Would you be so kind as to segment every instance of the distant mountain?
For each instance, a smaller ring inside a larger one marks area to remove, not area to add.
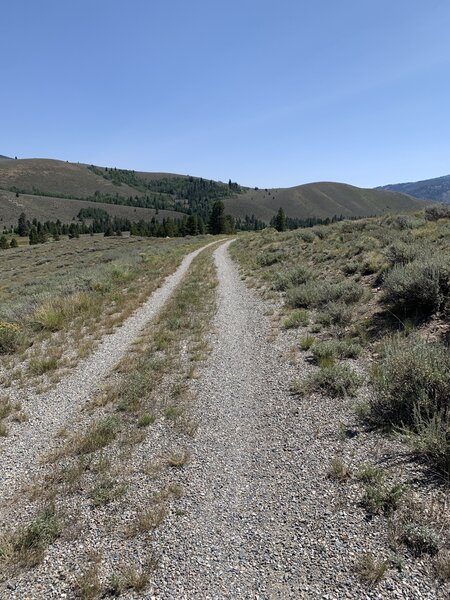
[[[417,198],[430,200],[438,202],[450,203],[450,175],[446,175],[440,177],[414,182],[394,184],[383,186],[377,189],[394,191],[404,193]]]
[[[324,182],[306,184],[289,188],[264,189],[243,187],[231,182],[223,183],[197,177],[167,173],[153,173],[102,167],[49,159],[20,159],[16,160],[0,160],[0,190],[2,197],[0,204],[0,220],[8,221],[16,219],[21,210],[25,209],[29,218],[46,215],[52,212],[61,219],[73,218],[77,213],[77,203],[86,201],[126,207],[128,219],[137,220],[144,217],[139,208],[181,215],[195,212],[207,220],[212,203],[219,198],[224,202],[226,211],[236,217],[254,216],[267,224],[281,206],[291,218],[328,217],[338,216],[351,217],[362,217],[394,212],[420,209],[425,203],[404,193],[375,189],[364,189],[342,183]]]
[[[4,155],[0,155],[0,160],[12,160],[12,158]]]

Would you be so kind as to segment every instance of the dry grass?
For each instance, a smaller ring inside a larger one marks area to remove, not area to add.
[[[202,239],[153,240],[138,238],[105,238],[101,236],[83,236],[79,239],[68,240],[20,249],[5,254],[0,287],[0,352],[15,353],[16,360],[8,367],[8,354],[1,357],[1,364],[8,369],[3,376],[4,382],[14,378],[12,373],[15,366],[17,373],[23,373],[23,365],[18,369],[21,362],[28,366],[26,377],[21,376],[20,385],[29,385],[33,378],[38,380],[50,374],[53,383],[59,380],[67,368],[73,368],[80,358],[85,358],[93,351],[104,334],[113,332],[160,284],[166,275],[175,270],[185,253],[205,243]],[[33,343],[33,350],[26,350]]]
[[[189,454],[184,447],[187,436],[195,433],[196,426],[190,415],[190,394],[187,383],[193,357],[208,350],[203,340],[208,330],[214,309],[216,280],[211,248],[195,258],[187,275],[156,320],[143,333],[130,356],[126,357],[115,373],[114,382],[110,382],[83,414],[83,426],[74,431],[67,429],[60,432],[56,449],[48,459],[53,462],[45,475],[34,482],[22,497],[29,502],[53,502],[58,506],[82,506],[84,523],[90,511],[96,511],[96,519],[106,536],[124,536],[127,544],[141,544],[145,536],[161,525],[176,501],[182,497],[184,489],[177,483],[166,483],[176,478],[176,471],[188,463]],[[77,597],[95,598],[115,590],[144,590],[151,572],[146,566],[139,568],[132,565],[112,573],[103,573],[97,564],[89,567],[76,581]],[[179,438],[175,450],[154,455],[145,445],[152,434],[155,419],[169,433]],[[143,512],[141,495],[130,493],[134,485],[142,486],[142,474],[146,477],[143,495],[147,504]],[[118,507],[128,508],[122,526]],[[142,458],[130,468],[130,459],[139,455],[142,450]]]

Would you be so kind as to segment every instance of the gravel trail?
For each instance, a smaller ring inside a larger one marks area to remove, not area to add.
[[[34,395],[30,393],[23,407],[29,416],[29,421],[11,429],[10,435],[0,440],[0,505],[17,492],[17,487],[22,481],[27,480],[35,474],[38,467],[38,457],[50,449],[54,436],[75,414],[86,402],[112,367],[114,367],[129,350],[131,345],[144,326],[155,317],[185,275],[192,261],[209,244],[185,256],[177,270],[165,279],[163,283],[138,310],[132,315],[112,334],[106,336],[93,354],[79,364],[73,372],[46,395]]]
[[[355,573],[355,564],[364,552],[370,551],[380,558],[386,553],[378,521],[368,522],[357,495],[344,499],[345,488],[327,478],[329,464],[340,444],[338,432],[342,408],[335,399],[315,397],[299,399],[288,393],[288,385],[299,368],[289,364],[285,355],[290,343],[295,342],[295,332],[284,332],[277,337],[271,336],[271,320],[266,316],[267,306],[241,281],[238,271],[228,254],[227,242],[216,250],[215,258],[218,270],[218,309],[211,338],[212,352],[200,379],[196,383],[197,398],[193,409],[200,426],[191,447],[192,461],[179,477],[186,492],[177,513],[172,515],[157,534],[160,562],[154,588],[148,597],[166,599],[258,599],[317,598],[326,599],[361,598],[444,598],[431,577],[424,575],[424,564],[414,559],[374,587],[363,584]],[[312,367],[305,362],[302,369],[306,372]]]

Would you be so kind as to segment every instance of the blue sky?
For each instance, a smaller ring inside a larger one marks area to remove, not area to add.
[[[56,0],[2,2],[0,117],[0,153],[28,157],[47,157],[141,170],[187,173],[226,181],[230,178],[243,184],[276,187],[322,180],[342,181],[368,187],[389,183],[421,179],[450,173],[450,3],[446,0],[132,0],[79,0],[71,2]]]

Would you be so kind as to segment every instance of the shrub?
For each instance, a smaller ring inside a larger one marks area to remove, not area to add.
[[[7,354],[12,353],[17,350],[20,345],[22,338],[22,331],[19,325],[12,323],[0,321],[0,354]]]
[[[353,396],[358,388],[361,384],[361,377],[346,365],[333,365],[321,369],[309,378],[306,384],[306,391],[321,391],[329,394],[334,397],[338,397]]]
[[[272,286],[274,290],[283,291],[291,287],[302,284],[309,280],[313,278],[313,275],[309,269],[300,265],[299,267],[294,268],[277,274]]]
[[[263,252],[257,256],[257,260],[258,264],[262,267],[270,266],[284,260],[286,256],[284,252],[280,251],[266,251],[268,252]]]
[[[437,554],[439,547],[439,540],[437,534],[427,526],[420,525],[413,523],[407,523],[404,527],[401,537],[401,541],[417,555],[428,554],[433,555]]]
[[[398,265],[404,265],[410,263],[418,257],[420,252],[419,247],[415,244],[407,244],[403,242],[395,242],[386,249],[385,254],[391,266]]]
[[[301,285],[290,289],[287,293],[287,303],[296,308],[320,307],[334,301],[340,301],[347,304],[356,303],[362,296],[364,291],[362,287],[355,283],[350,281],[344,281],[337,283],[333,283],[320,281],[309,281]]]
[[[334,340],[328,340],[315,343],[312,349],[313,356],[318,364],[322,365],[328,361],[329,363],[338,358],[355,358],[360,355],[362,348],[357,344],[353,342]]]
[[[415,420],[414,431],[410,432],[405,432],[405,436],[411,444],[415,451],[431,460],[438,470],[448,476],[450,475],[450,419],[448,414],[440,413],[428,418],[421,418],[415,413]]]
[[[449,292],[449,286],[450,266],[447,258],[440,256],[436,256],[413,261],[404,265],[397,265],[385,275],[383,285],[385,302],[394,309],[401,310],[406,313],[414,313],[422,315],[429,315],[439,310]]]
[[[312,228],[312,232],[321,240],[325,238],[327,234],[327,229],[325,226],[321,226],[319,225]]]
[[[382,482],[384,478],[384,472],[381,468],[370,465],[363,465],[356,475],[357,479],[367,484],[378,484]]]
[[[383,578],[389,567],[387,561],[379,561],[371,554],[366,553],[360,558],[355,567],[356,572],[360,575],[361,579],[374,586],[377,583]]]
[[[316,238],[316,237],[312,231],[306,230],[301,230],[297,232],[297,236],[303,241],[307,243],[312,243]]]
[[[36,329],[39,329],[54,332],[62,329],[66,321],[66,318],[60,306],[55,302],[49,302],[38,307],[35,311],[32,317],[32,322]]]
[[[351,320],[352,312],[350,308],[343,302],[329,302],[317,315],[317,321],[323,325],[328,326],[335,325],[339,325],[341,326],[349,324]]]
[[[365,493],[363,499],[363,503],[368,511],[373,514],[377,514],[382,513],[386,515],[392,514],[399,506],[401,498],[404,496],[405,490],[403,486],[399,483],[389,484],[381,480],[367,484],[365,485]]]
[[[313,336],[308,335],[300,339],[299,346],[302,351],[306,351],[310,349],[314,343],[315,339]]]
[[[347,275],[349,275],[353,274],[357,272],[359,268],[359,264],[358,261],[354,260],[349,260],[349,261],[343,264],[341,268],[342,272]]]
[[[414,335],[407,338],[395,337],[385,344],[381,361],[372,376],[375,392],[375,396],[372,402],[372,413],[381,423],[393,425],[414,427],[420,417],[426,419],[438,414],[448,412],[450,393],[450,354],[443,345],[428,343]]]
[[[321,366],[329,366],[333,364],[338,355],[338,342],[333,340],[328,341],[323,341],[315,343],[312,347],[312,354],[315,362]]]
[[[309,317],[307,311],[303,309],[292,311],[284,321],[283,325],[285,329],[297,328],[300,326],[307,326],[309,322]]]
[[[429,221],[436,221],[440,219],[446,218],[450,218],[450,206],[443,204],[438,204],[426,208],[424,212],[425,214],[425,219]]]

